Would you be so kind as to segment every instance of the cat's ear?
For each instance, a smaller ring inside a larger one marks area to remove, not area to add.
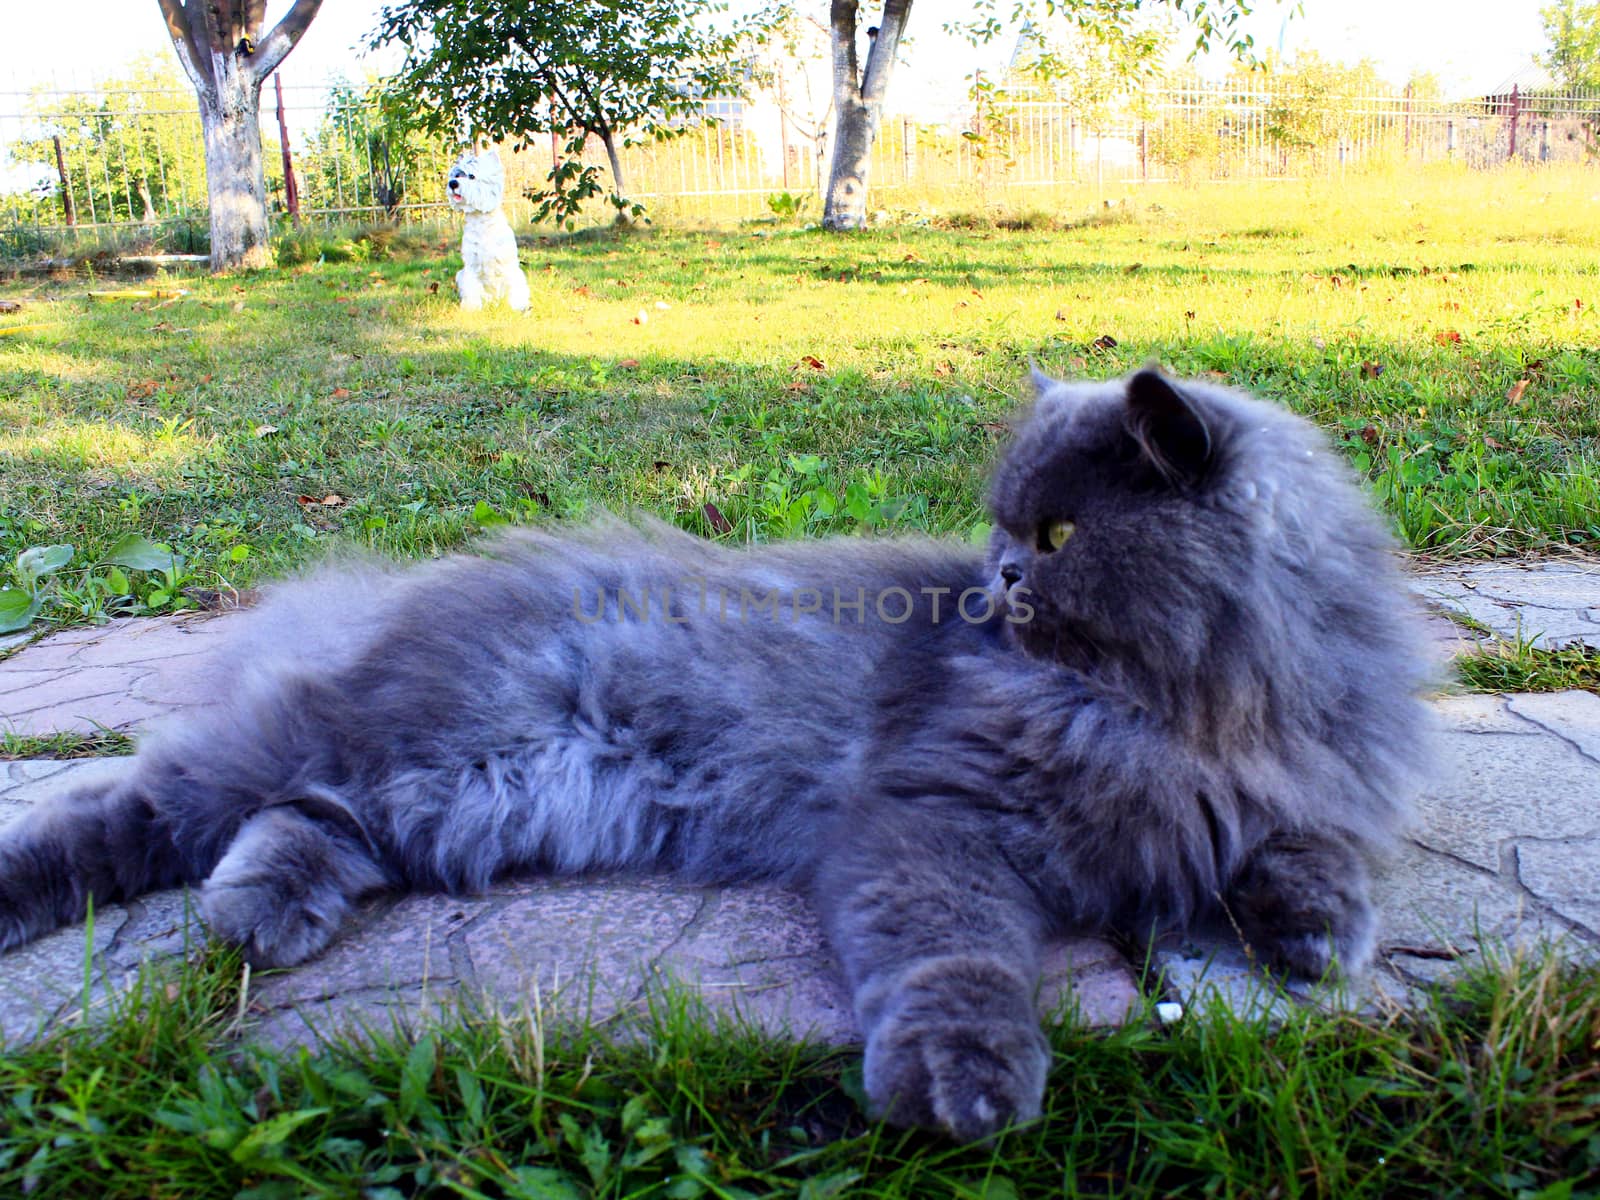
[[[1198,481],[1212,457],[1212,437],[1204,418],[1174,382],[1151,367],[1135,373],[1127,382],[1125,427],[1145,456],[1168,481],[1176,485],[1189,485]]]
[[[1030,381],[1036,398],[1042,397],[1057,385],[1058,381],[1048,375],[1040,369],[1036,363],[1030,361]]]

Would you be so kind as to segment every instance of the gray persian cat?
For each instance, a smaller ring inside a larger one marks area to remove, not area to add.
[[[993,476],[988,554],[954,543],[853,538],[730,550],[657,524],[511,535],[473,556],[404,571],[341,569],[286,586],[249,617],[218,669],[214,704],[148,739],[127,776],[38,809],[0,835],[0,950],[82,917],[91,894],[100,904],[179,884],[198,884],[209,928],[261,965],[297,964],[326,947],[359,897],[383,889],[472,891],[505,874],[655,869],[701,885],[766,879],[810,890],[848,978],[866,1040],[866,1091],[887,1118],[975,1139],[1039,1111],[1050,1056],[1034,1012],[1042,940],[1059,931],[1149,930],[1225,913],[1263,959],[1307,976],[1365,967],[1375,943],[1365,864],[1405,818],[1418,764],[1424,670],[1387,537],[1335,455],[1310,426],[1282,410],[1207,383],[1176,383],[1150,369],[1108,384],[1040,383],[1040,397]]]

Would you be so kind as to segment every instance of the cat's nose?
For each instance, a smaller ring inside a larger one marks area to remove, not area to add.
[[[1000,569],[1000,576],[1008,588],[1017,584],[1022,578],[1022,570],[1014,563],[1003,563]]]

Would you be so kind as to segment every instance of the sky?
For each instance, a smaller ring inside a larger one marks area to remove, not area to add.
[[[1385,76],[1401,83],[1415,71],[1433,71],[1453,95],[1485,92],[1526,66],[1544,44],[1538,10],[1547,0],[1304,0],[1301,13],[1284,20],[1289,7],[1271,0],[1259,0],[1249,25],[1259,47],[1315,48],[1326,57],[1347,61],[1372,58]],[[140,55],[172,55],[156,0],[66,0],[62,8],[3,0],[5,37],[0,40],[0,113],[17,110],[15,97],[5,95],[46,82],[68,87],[91,84]],[[907,105],[960,84],[974,62],[973,49],[941,33],[942,21],[967,9],[959,0],[923,0],[913,8],[908,30],[913,44],[891,90],[891,104]],[[285,83],[318,83],[338,74],[356,78],[365,73],[355,49],[375,22],[383,0],[326,0],[315,22],[283,68]],[[289,9],[290,0],[271,0],[267,19],[274,21]],[[799,0],[802,12],[809,6],[824,14],[823,0]],[[71,39],[59,29],[65,11],[71,13]]]

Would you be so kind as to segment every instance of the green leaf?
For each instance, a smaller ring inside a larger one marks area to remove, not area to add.
[[[27,593],[19,589],[0,590],[0,633],[8,633],[26,628],[37,614],[42,606]]]
[[[74,554],[73,546],[62,544],[31,547],[21,552],[16,558],[16,570],[26,589],[31,592],[37,580],[68,565]]]
[[[807,1178],[802,1184],[799,1194],[799,1200],[828,1200],[846,1193],[863,1176],[861,1171],[844,1171],[818,1177]]]
[[[484,1116],[484,1094],[476,1076],[464,1067],[457,1067],[455,1071],[456,1081],[466,1113],[473,1128],[482,1128]]]
[[[472,511],[471,520],[481,527],[489,527],[508,523],[507,518],[485,501],[479,500]]]
[[[154,543],[138,534],[130,532],[122,536],[102,560],[105,563],[136,570],[150,571],[173,569],[176,557],[170,547]]]
[[[299,1127],[331,1111],[327,1108],[315,1108],[280,1114],[266,1121],[254,1125],[232,1149],[231,1156],[235,1162],[260,1166],[263,1160],[270,1160],[281,1156],[284,1144]]]
[[[515,1169],[512,1178],[503,1185],[508,1200],[582,1200],[583,1193],[574,1181],[565,1173],[555,1168],[522,1166]]]
[[[123,596],[130,595],[132,590],[130,581],[122,569],[114,566],[108,570],[104,580],[112,594]]]
[[[436,1049],[432,1034],[424,1034],[409,1051],[403,1068],[399,1098],[401,1120],[409,1120],[426,1101],[435,1067]]]

